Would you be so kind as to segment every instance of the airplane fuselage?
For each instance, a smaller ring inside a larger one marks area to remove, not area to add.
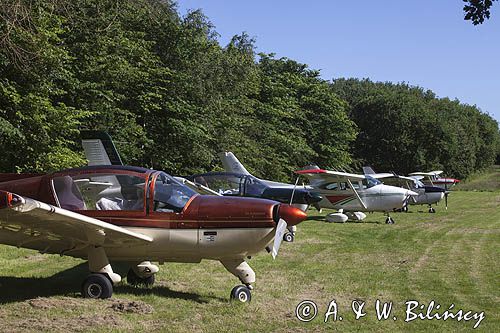
[[[358,189],[357,191],[361,199],[365,205],[365,208],[358,199],[353,191],[349,189],[341,190],[333,190],[321,189],[321,187],[315,187],[316,191],[320,193],[323,197],[323,200],[319,202],[320,207],[354,212],[359,211],[367,212],[372,211],[388,212],[397,209],[402,208],[407,198],[407,192],[409,191],[397,187],[380,184],[366,189]]]

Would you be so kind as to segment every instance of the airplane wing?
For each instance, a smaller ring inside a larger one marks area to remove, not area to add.
[[[307,170],[299,170],[294,172],[297,174],[302,175],[311,179],[316,179],[314,180],[320,179],[326,181],[346,181],[347,179],[351,180],[355,180],[355,181],[367,178],[363,175],[354,174],[334,171],[325,170],[321,169],[309,169]]]
[[[434,171],[430,172],[415,172],[408,174],[411,176],[435,176],[440,174],[444,172],[442,171]]]
[[[394,177],[398,178],[400,176],[395,175],[392,173],[377,173],[373,174],[369,174],[369,176],[378,179],[389,178]]]
[[[154,240],[149,236],[131,231],[124,228],[89,217],[8,192],[0,191],[0,243],[38,250],[44,253],[56,253],[63,254],[72,250],[80,249],[90,246],[116,247],[144,245]]]

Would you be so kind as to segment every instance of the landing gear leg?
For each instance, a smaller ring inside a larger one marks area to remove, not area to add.
[[[113,284],[121,281],[121,275],[114,273],[105,252],[103,248],[99,246],[100,247],[91,247],[88,252],[88,257],[89,269],[91,273],[84,281],[82,285],[82,296],[86,298],[103,299],[112,297],[113,288]]]
[[[238,259],[233,260],[225,260],[221,262],[226,269],[234,275],[237,276],[244,285],[239,285],[233,288],[231,292],[230,297],[231,301],[236,301],[244,303],[250,302],[251,298],[251,291],[253,288],[251,284],[255,282],[255,273],[245,260]]]

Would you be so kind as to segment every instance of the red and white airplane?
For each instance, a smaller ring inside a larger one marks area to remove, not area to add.
[[[337,213],[328,214],[326,218],[328,222],[345,222],[348,220],[363,220],[367,216],[362,212],[370,212],[377,211],[387,213],[386,223],[393,225],[394,221],[389,214],[395,210],[403,208],[407,204],[410,197],[417,196],[416,192],[398,187],[386,185],[374,178],[367,175],[363,175],[334,171],[320,169],[316,167],[303,170],[296,171],[297,174],[302,175],[308,178],[311,186],[324,198],[318,203],[321,208],[337,209]]]
[[[129,283],[152,284],[159,268],[150,262],[199,262],[203,259],[220,261],[227,270],[239,278],[243,284],[235,287],[231,292],[231,299],[247,302],[251,297],[250,291],[256,275],[245,260],[265,249],[276,257],[287,226],[297,225],[307,217],[304,212],[291,206],[268,200],[240,197],[225,197],[209,195],[200,195],[164,172],[135,167],[109,165],[105,166],[93,166],[40,175],[32,174],[0,174],[0,243],[36,250],[45,253],[65,255],[88,260],[90,274],[83,282],[82,293],[85,298],[111,298],[114,284],[121,281],[121,276],[115,273],[110,262],[125,262],[131,266],[127,278]]]

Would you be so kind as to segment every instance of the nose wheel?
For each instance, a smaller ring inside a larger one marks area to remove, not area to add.
[[[292,232],[288,232],[283,235],[283,241],[288,242],[293,242],[294,240],[294,234]]]
[[[242,303],[247,303],[251,301],[251,292],[249,288],[247,286],[243,285],[238,285],[232,289],[230,296],[231,301],[234,301]]]
[[[384,223],[389,224],[394,224],[395,222],[389,215],[386,219],[386,222]]]
[[[434,208],[433,207],[429,207],[429,211],[427,212],[431,213],[435,213],[436,212]]]

